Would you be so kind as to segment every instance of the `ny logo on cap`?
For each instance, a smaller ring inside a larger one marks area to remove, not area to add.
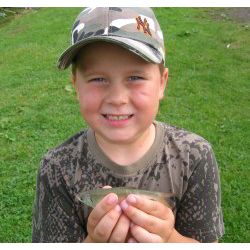
[[[137,28],[139,31],[141,26],[143,29],[143,31],[145,34],[149,34],[151,37],[152,35],[149,28],[149,23],[148,23],[146,18],[145,17],[143,22],[141,18],[139,15],[136,19],[137,23]]]

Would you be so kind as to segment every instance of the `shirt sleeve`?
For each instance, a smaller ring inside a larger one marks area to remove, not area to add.
[[[65,176],[63,175],[59,164],[54,164],[50,157],[45,157],[42,161],[39,171],[38,170],[36,197],[34,204],[33,210],[32,233],[32,242],[80,242],[86,237],[86,231],[83,222],[80,217],[77,205],[70,190],[65,181]]]
[[[193,170],[191,175],[188,180],[188,186],[180,202],[180,204],[176,214],[176,230],[182,235],[193,238],[201,242],[213,242],[219,239],[224,233],[223,217],[221,207],[221,198],[220,181],[217,163],[211,146],[207,143],[195,147],[190,152],[190,165],[192,165]]]

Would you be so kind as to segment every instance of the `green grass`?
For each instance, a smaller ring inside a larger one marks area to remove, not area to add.
[[[222,191],[222,202],[226,233],[221,242],[250,242],[250,226],[249,168],[249,123],[250,119],[249,96],[250,66],[249,62],[250,46],[250,35],[248,26],[233,21],[227,18],[213,18],[222,10],[193,8],[160,8],[155,11],[163,28],[166,39],[167,57],[167,64],[170,73],[169,84],[165,99],[161,103],[158,119],[189,130],[201,135],[211,142],[220,168]],[[74,92],[66,90],[70,83],[70,71],[61,72],[56,69],[57,56],[69,45],[71,24],[80,10],[76,8],[44,8],[28,12],[0,25],[0,147],[0,242],[31,242],[32,205],[35,193],[37,170],[40,160],[47,150],[59,144],[84,127]]]

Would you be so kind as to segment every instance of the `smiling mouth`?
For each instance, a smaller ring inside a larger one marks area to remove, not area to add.
[[[117,115],[103,114],[104,118],[109,120],[112,121],[116,121],[127,120],[133,117],[133,113],[132,115]]]

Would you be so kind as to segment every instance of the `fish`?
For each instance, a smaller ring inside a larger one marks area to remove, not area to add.
[[[158,201],[170,208],[173,208],[174,204],[174,194],[172,193],[168,193],[153,191],[138,189],[137,189],[133,187],[116,187],[112,188],[99,188],[87,191],[83,191],[81,192],[77,195],[77,199],[82,203],[90,207],[94,208],[98,202],[110,193],[115,193],[118,197],[119,202],[126,198],[129,194],[133,194],[142,196],[147,198],[151,200]]]

